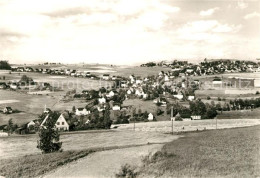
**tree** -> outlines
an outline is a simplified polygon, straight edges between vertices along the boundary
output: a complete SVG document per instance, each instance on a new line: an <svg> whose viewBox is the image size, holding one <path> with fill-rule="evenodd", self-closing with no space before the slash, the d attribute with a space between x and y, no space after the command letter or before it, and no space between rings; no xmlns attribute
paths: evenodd
<svg viewBox="0 0 260 178"><path fill-rule="evenodd" d="M9 63L7 62L9 61L2 61L4 60L0 61L0 70L11 70L11 67Z"/></svg>
<svg viewBox="0 0 260 178"><path fill-rule="evenodd" d="M58 132L55 128L55 124L57 120L60 115L58 112L50 112L48 118L42 127L40 128L39 135L40 140L37 141L37 148L41 150L43 154L44 153L48 153L55 152L60 150L62 145L62 142L59 142L59 138L60 136Z"/></svg>
<svg viewBox="0 0 260 178"><path fill-rule="evenodd" d="M33 82L33 80L25 75L23 75L20 80L19 83L25 84L29 84L29 83Z"/></svg>
<svg viewBox="0 0 260 178"><path fill-rule="evenodd" d="M14 125L12 119L9 119L8 122L7 129L8 133L11 133L12 134L14 130Z"/></svg>
<svg viewBox="0 0 260 178"><path fill-rule="evenodd" d="M72 108L72 112L75 113L76 111L76 109L74 105Z"/></svg>
<svg viewBox="0 0 260 178"><path fill-rule="evenodd" d="M104 122L105 126L106 129L110 129L110 127L112 123L112 121L110 119L110 109L109 104L107 104L104 112L103 113Z"/></svg>

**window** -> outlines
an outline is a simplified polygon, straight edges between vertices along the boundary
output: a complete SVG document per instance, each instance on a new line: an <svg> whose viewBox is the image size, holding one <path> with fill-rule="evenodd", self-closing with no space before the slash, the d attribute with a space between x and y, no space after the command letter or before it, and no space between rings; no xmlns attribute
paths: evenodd
<svg viewBox="0 0 260 178"><path fill-rule="evenodd" d="M64 122L62 122L62 125L64 125Z"/></svg>
<svg viewBox="0 0 260 178"><path fill-rule="evenodd" d="M60 125L60 122L57 122L57 125Z"/></svg>

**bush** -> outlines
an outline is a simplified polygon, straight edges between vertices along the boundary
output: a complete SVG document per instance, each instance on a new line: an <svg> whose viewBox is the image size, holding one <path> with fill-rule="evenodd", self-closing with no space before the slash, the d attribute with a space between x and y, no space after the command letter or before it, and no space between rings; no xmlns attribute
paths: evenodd
<svg viewBox="0 0 260 178"><path fill-rule="evenodd" d="M130 165L126 164L122 166L120 172L116 174L116 177L119 178L124 178L122 177L129 178L133 178L137 177L137 173Z"/></svg>
<svg viewBox="0 0 260 178"><path fill-rule="evenodd" d="M256 91L256 95L259 95L260 93L259 91Z"/></svg>
<svg viewBox="0 0 260 178"><path fill-rule="evenodd" d="M175 119L175 121L183 121L183 120L180 116L176 116Z"/></svg>
<svg viewBox="0 0 260 178"><path fill-rule="evenodd" d="M212 98L209 96L207 96L207 100L210 100Z"/></svg>

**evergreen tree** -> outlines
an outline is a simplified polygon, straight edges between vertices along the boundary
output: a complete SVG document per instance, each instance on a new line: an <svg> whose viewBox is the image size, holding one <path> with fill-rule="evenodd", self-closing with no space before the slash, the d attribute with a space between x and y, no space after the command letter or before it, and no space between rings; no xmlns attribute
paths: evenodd
<svg viewBox="0 0 260 178"><path fill-rule="evenodd" d="M42 127L40 128L39 135L40 140L37 141L37 148L41 150L43 154L44 153L48 153L55 152L60 150L62 145L62 142L59 142L59 138L60 136L58 132L55 128L55 124L57 120L60 115L58 112L50 112L48 118Z"/></svg>

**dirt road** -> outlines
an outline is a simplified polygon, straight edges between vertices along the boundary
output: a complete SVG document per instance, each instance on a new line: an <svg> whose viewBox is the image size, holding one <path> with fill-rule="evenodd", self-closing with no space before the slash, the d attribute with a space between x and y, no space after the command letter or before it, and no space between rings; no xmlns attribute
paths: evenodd
<svg viewBox="0 0 260 178"><path fill-rule="evenodd" d="M149 144L149 145L133 147L129 148L119 149L97 152L70 164L64 166L42 177L48 178L59 177L89 177L87 178L115 177L115 174L118 173L122 165L128 164L134 167L137 167L141 165L141 161L143 156L156 152L158 149L159 151L164 144Z"/></svg>

